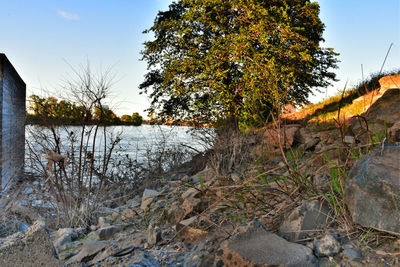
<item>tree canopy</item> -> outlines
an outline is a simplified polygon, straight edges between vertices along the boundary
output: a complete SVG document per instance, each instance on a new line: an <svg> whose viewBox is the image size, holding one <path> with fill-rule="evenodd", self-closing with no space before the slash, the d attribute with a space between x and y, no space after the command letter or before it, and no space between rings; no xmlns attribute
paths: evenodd
<svg viewBox="0 0 400 267"><path fill-rule="evenodd" d="M143 123L143 119L139 113L135 112L131 115L124 115L119 118L114 112L106 106L96 107L92 108L92 110L88 110L87 107L81 106L66 100L59 101L56 97L50 97L44 98L36 95L32 95L28 98L30 103L27 109L30 113L27 113L27 122L32 124L53 125L57 125L80 124L85 123L101 125L119 125L122 121L125 124L139 126Z"/></svg>
<svg viewBox="0 0 400 267"><path fill-rule="evenodd" d="M150 93L151 103L150 111L156 111L160 115L183 119L195 119L207 121L223 118L257 121L264 120L273 106L290 102L295 104L306 103L312 88L327 86L336 76L329 68L336 67L336 54L332 49L320 47L324 25L319 18L319 4L308 0L233 0L229 1L207 0L181 0L171 4L168 10L159 12L152 27L144 32L154 34L154 40L145 42L141 58L147 62L149 71L140 87L144 93Z"/></svg>

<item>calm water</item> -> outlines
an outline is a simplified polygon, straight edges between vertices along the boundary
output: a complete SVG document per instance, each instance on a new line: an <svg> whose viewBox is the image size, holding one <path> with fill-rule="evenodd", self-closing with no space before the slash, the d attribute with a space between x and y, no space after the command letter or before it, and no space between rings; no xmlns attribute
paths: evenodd
<svg viewBox="0 0 400 267"><path fill-rule="evenodd" d="M107 136L115 139L118 135L120 142L114 147L114 158L127 156L138 161L142 161L146 154L157 149L164 148L170 148L186 150L194 152L193 148L199 151L204 151L206 148L204 141L199 140L204 138L204 130L207 136L212 138L213 134L213 129L195 129L191 127L180 126L148 125L140 126L112 126L106 127ZM44 162L44 155L47 150L53 150L55 146L52 134L48 129L38 126L28 126L26 128L26 137L27 143L26 147L27 163L29 162L29 157L32 157L32 151L40 156ZM60 136L61 152L65 154L69 153L73 150L77 152L79 149L78 142L72 143L71 133L74 133L76 138L80 137L81 126L67 126L65 127L58 127L56 130L57 135ZM104 147L103 128L100 127L96 141L96 150L100 155ZM107 141L107 145L110 146L110 141ZM90 146L92 142L90 140L88 144ZM198 134L200 130L202 134ZM197 137L200 135L202 138Z"/></svg>

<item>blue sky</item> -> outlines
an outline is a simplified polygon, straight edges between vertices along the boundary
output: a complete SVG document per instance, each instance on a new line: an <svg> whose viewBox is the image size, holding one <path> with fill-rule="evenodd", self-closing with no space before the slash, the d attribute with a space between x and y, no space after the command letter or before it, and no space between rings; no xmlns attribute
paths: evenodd
<svg viewBox="0 0 400 267"><path fill-rule="evenodd" d="M67 79L71 71L69 64L75 67L84 64L89 59L94 70L112 67L117 79L112 91L112 96L108 101L110 105L119 115L139 112L144 115L143 110L149 106L149 100L143 95L139 95L138 85L143 81L143 76L146 72L146 63L139 60L143 42L151 37L143 34L143 30L151 26L158 10L165 10L171 1L166 0L6 0L0 0L0 53L5 53L27 84L28 95L33 93L40 94L50 91L57 95L63 80ZM322 46L331 47L341 54L339 68L336 72L340 81L327 90L329 96L343 88L347 79L350 86L361 81L361 63L364 68L364 74L379 71L390 43L394 43L384 69L389 70L400 67L400 0L394 0L357 0L319 0L321 8L321 18L326 27L324 35L326 41ZM310 98L314 102L320 100L325 93Z"/></svg>

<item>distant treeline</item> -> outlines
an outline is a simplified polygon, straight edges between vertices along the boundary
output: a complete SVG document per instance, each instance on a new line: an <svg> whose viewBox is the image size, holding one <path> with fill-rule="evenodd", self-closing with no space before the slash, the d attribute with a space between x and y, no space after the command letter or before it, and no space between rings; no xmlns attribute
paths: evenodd
<svg viewBox="0 0 400 267"><path fill-rule="evenodd" d="M88 124L115 125L129 125L140 126L143 122L143 118L139 113L135 112L131 115L123 115L119 117L109 108L105 106L94 107L93 109L87 109L83 106L75 104L65 100L59 101L57 98L53 97L42 98L36 95L30 95L27 111L26 120L26 124L35 124L46 125L50 124L61 125L79 125L83 123Z"/></svg>

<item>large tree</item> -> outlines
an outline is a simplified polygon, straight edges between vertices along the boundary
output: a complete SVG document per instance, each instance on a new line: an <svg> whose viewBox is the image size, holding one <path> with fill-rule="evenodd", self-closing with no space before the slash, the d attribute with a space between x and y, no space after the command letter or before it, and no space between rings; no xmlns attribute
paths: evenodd
<svg viewBox="0 0 400 267"><path fill-rule="evenodd" d="M150 110L174 118L212 120L219 118L229 119L237 126L238 119L254 121L263 120L273 107L286 103L306 103L312 88L328 86L331 79L335 80L335 74L329 70L337 65L333 50L320 47L324 26L319 17L319 4L306 0L232 0L228 1L210 0L181 0L170 5L168 11L158 13L153 26L144 33L154 33L154 39L145 43L145 48L142 52L143 60L147 61L149 71L140 87L145 93L149 93L152 101Z"/></svg>

